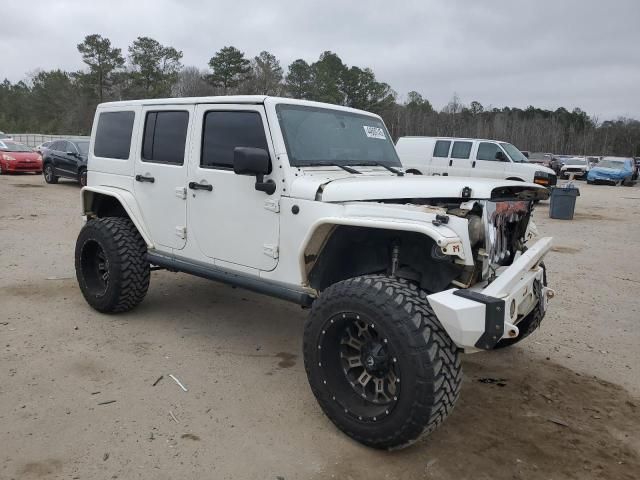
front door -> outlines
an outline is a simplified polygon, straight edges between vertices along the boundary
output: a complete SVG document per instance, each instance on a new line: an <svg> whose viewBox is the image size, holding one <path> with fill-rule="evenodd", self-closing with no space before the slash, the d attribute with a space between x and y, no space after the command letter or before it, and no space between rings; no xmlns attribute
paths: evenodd
<svg viewBox="0 0 640 480"><path fill-rule="evenodd" d="M176 107L155 106L142 108L144 127L140 148L133 154L135 161L135 194L143 216L152 238L159 250L182 249L186 242L186 201L187 195L186 184L187 174L186 147L189 143L190 126L193 121L194 106L187 105Z"/></svg>
<svg viewBox="0 0 640 480"><path fill-rule="evenodd" d="M273 163L275 158L264 109L262 105L197 105L195 118L198 123L192 145L188 195L189 227L201 252L220 266L234 267L238 265L264 271L272 270L277 266L279 230L278 199L280 187L272 196L255 189L256 177L235 174L233 168L234 147L253 147L267 150ZM278 175L274 171L265 181Z"/></svg>
<svg viewBox="0 0 640 480"><path fill-rule="evenodd" d="M500 146L492 142L480 142L477 149L475 166L473 172L473 176L486 177L500 179L505 178L505 172L506 162L505 162L495 157L500 151L504 156L504 153L500 147Z"/></svg>

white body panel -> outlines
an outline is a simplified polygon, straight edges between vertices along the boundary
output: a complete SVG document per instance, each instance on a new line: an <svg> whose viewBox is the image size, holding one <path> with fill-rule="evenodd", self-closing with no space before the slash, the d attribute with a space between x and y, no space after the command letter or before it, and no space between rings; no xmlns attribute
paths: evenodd
<svg viewBox="0 0 640 480"><path fill-rule="evenodd" d="M536 164L515 162L511 160L499 141L492 140L442 137L401 137L396 144L398 154L405 170L418 172L423 175L440 175L474 177L482 177L498 179L512 179L527 182L533 182L535 173L541 171L554 176L553 170ZM505 155L504 161L478 159L478 149L482 143L493 145ZM453 146L454 142L471 142L471 148L468 158L455 158L453 154ZM447 157L434 156L434 150L438 140L451 142Z"/></svg>

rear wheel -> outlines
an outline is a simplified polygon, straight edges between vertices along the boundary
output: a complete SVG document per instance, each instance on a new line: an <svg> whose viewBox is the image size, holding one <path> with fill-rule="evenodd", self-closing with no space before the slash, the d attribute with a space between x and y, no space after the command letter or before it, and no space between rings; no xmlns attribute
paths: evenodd
<svg viewBox="0 0 640 480"><path fill-rule="evenodd" d="M148 289L150 278L150 265L146 258L146 244L129 218L113 217L88 220L78 236L75 252L75 266L78 283L85 299L94 309L106 313L115 313L131 310L143 300Z"/></svg>
<svg viewBox="0 0 640 480"><path fill-rule="evenodd" d="M54 173L53 166L49 163L44 166L43 172L44 178L46 183L50 184L54 184L58 183L58 181L59 177L55 176Z"/></svg>
<svg viewBox="0 0 640 480"><path fill-rule="evenodd" d="M354 439L368 446L385 449L405 447L434 430L450 413L459 395L462 373L458 349L441 326L428 303L425 292L406 280L379 275L369 275L338 282L325 290L314 304L304 332L304 352L305 366L311 387L323 411L339 429Z"/></svg>

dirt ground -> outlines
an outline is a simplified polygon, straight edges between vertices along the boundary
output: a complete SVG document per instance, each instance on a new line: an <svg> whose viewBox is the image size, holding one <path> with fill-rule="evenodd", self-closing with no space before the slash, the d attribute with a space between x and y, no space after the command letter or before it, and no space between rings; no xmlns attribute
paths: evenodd
<svg viewBox="0 0 640 480"><path fill-rule="evenodd" d="M133 312L116 316L101 315L87 307L74 279L73 247L81 223L78 185L68 182L46 186L40 176L0 176L0 479L62 478L67 479L390 479L636 479L640 477L640 226L640 187L581 186L575 221L549 220L545 203L540 204L535 216L541 234L555 236L555 246L547 261L551 286L558 292L541 330L521 345L503 351L470 355L464 359L465 379L459 404L439 431L408 449L389 453L367 449L344 436L323 416L307 384L301 356L301 335L305 312L294 305L182 274L154 271L148 298ZM185 392L167 375L174 374L189 390Z"/></svg>

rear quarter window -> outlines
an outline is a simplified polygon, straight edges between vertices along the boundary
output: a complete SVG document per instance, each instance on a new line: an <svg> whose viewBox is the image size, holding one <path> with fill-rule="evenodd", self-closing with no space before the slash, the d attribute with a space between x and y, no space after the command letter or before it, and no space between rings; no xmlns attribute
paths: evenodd
<svg viewBox="0 0 640 480"><path fill-rule="evenodd" d="M94 155L98 157L127 160L130 155L131 140L135 113L131 111L123 111L121 112L103 112L99 115L94 144Z"/></svg>

